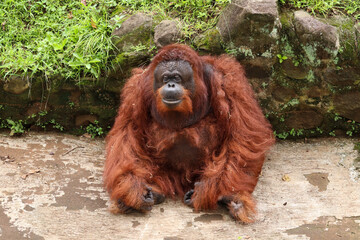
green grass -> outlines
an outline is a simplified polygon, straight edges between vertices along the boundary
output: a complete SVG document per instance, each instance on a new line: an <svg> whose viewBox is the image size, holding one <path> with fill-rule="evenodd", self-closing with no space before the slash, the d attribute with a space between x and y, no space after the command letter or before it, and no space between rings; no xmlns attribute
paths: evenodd
<svg viewBox="0 0 360 240"><path fill-rule="evenodd" d="M78 80L84 77L99 79L106 76L113 67L111 63L114 47L111 41L111 31L120 24L110 25L111 16L120 19L126 15L141 11L152 15L155 24L164 19L178 19L181 23L183 36L182 41L191 44L196 35L214 27L222 10L232 0L99 0L85 1L86 5L82 4L80 0L37 0L33 1L25 0L2 0L0 6L0 80L6 79L9 75L18 74L31 78L38 78L48 81L52 79L65 79ZM333 1L327 0L278 0L284 7L301 8L316 13L325 14L342 13L351 15L360 20L360 0L337 0Z"/></svg>
<svg viewBox="0 0 360 240"><path fill-rule="evenodd" d="M158 22L164 19L177 18L182 23L184 39L191 41L193 36L215 26L218 16L223 8L231 0L198 0L194 1L186 0L171 1L167 0L159 0L155 1L147 0L99 0L85 1L86 5L82 4L80 0L38 0L34 1L24 0L3 0L0 5L0 81L11 75L17 74L31 78L38 78L48 81L52 79L65 79L78 80L85 76L97 79L105 76L112 67L111 60L114 47L111 41L111 33L115 27L119 27L119 24L111 25L111 17L122 19L126 15L141 11L153 14L154 22Z"/></svg>
<svg viewBox="0 0 360 240"><path fill-rule="evenodd" d="M38 76L44 79L55 77L78 79L84 76L91 76L97 78L110 67L108 60L113 47L109 37L112 31L109 21L108 9L116 5L115 1L97 0L90 1L85 5L78 0L40 0L36 1L20 0L3 0L0 6L0 74L2 78L14 74L19 74L31 77Z"/></svg>
<svg viewBox="0 0 360 240"><path fill-rule="evenodd" d="M359 20L360 20L360 0L278 0L281 5L304 9L313 13L314 14L323 14L321 15L337 14L341 13L342 14L350 15Z"/></svg>

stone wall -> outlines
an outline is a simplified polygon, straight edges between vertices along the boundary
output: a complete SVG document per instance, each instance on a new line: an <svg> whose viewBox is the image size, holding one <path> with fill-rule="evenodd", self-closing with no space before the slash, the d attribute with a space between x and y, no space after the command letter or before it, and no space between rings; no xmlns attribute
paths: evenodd
<svg viewBox="0 0 360 240"><path fill-rule="evenodd" d="M218 55L225 53L234 55L243 65L265 113L273 125L279 138L330 135L344 135L353 136L360 133L360 43L360 25L351 18L342 15L325 18L315 17L304 11L299 10L279 9L276 0L234 0L223 11L215 28L197 36L189 43L202 54ZM0 87L0 105L4 106L0 112L0 116L3 120L9 117L23 119L34 113L47 110L49 120L54 118L68 129L73 129L98 119L103 127L111 125L119 103L118 95L122 85L133 67L144 66L149 62L155 50L167 44L182 41L181 23L176 19L157 22L149 15L139 13L127 18L113 33L114 44L118 47L117 57L112 61L118 66L110 75L102 85L92 84L77 86L67 84L49 87L45 82L31 84L25 79L12 79Z"/></svg>
<svg viewBox="0 0 360 240"><path fill-rule="evenodd" d="M4 83L0 81L0 128L10 128L7 119L13 120L17 125L21 125L25 129L29 128L35 130L52 130L69 132L77 134L82 134L90 131L92 135L101 135L94 132L101 127L103 133L111 125L116 114L119 103L119 91L122 83L118 81L112 84L116 84L112 89L111 84L101 85L91 82L82 86L77 86L72 83L58 81L62 84L55 85L45 81L30 81L21 77L13 76L11 81ZM88 125L92 123L93 129L85 130Z"/></svg>

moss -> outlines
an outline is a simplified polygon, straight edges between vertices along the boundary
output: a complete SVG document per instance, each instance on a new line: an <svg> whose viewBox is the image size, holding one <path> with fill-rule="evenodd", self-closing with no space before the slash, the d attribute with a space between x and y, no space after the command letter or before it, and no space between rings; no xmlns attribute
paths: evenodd
<svg viewBox="0 0 360 240"><path fill-rule="evenodd" d="M226 53L234 56L239 60L250 59L254 59L255 57L255 56L251 48L247 46L241 46L237 47L233 44L235 43L231 43L227 44L225 49Z"/></svg>
<svg viewBox="0 0 360 240"><path fill-rule="evenodd" d="M134 31L123 36L122 37L114 36L112 40L113 40L114 45L118 48L120 52L131 52L131 48L136 47L134 46L140 45L151 46L151 38L152 34L150 34L151 32L148 28L142 27L140 27Z"/></svg>
<svg viewBox="0 0 360 240"><path fill-rule="evenodd" d="M348 22L340 27L340 45L342 49L342 51L340 54L340 62L341 64L345 64L358 65L359 61L357 57L357 49L356 34L355 34L353 26L354 26L354 22L350 19ZM352 27L349 29L350 25Z"/></svg>
<svg viewBox="0 0 360 240"><path fill-rule="evenodd" d="M314 67L318 67L319 66L321 62L318 58L317 53L317 43L315 43L313 44L301 45L305 53L305 56L307 61L304 62L307 62L310 66Z"/></svg>
<svg viewBox="0 0 360 240"><path fill-rule="evenodd" d="M283 34L280 40L280 51L282 56L285 56L294 63L295 66L299 65L301 61L302 63L303 61L303 57L297 55L300 53L298 49L297 49L292 45L296 44L296 41L292 40L290 40L290 37L286 34L288 33L283 33Z"/></svg>
<svg viewBox="0 0 360 240"><path fill-rule="evenodd" d="M282 26L281 29L281 36L287 36L293 43L297 38L293 24L294 16L293 12L291 12L287 11L289 12L284 12L280 14L280 21Z"/></svg>
<svg viewBox="0 0 360 240"><path fill-rule="evenodd" d="M251 49L252 48L249 48L245 46L240 46L237 50L239 54L243 57L248 58L253 58L255 57Z"/></svg>
<svg viewBox="0 0 360 240"><path fill-rule="evenodd" d="M268 58L272 58L273 56L272 51L270 50L268 50L260 55L263 57Z"/></svg>
<svg viewBox="0 0 360 240"><path fill-rule="evenodd" d="M287 11L280 14L280 20L282 27L282 29L286 30L287 28L287 30L292 28L293 24L292 23L293 18L293 14L290 12Z"/></svg>
<svg viewBox="0 0 360 240"><path fill-rule="evenodd" d="M143 60L145 58L149 58L151 53L151 49L150 52L146 46L144 49L137 51L126 51L119 53L113 61L113 64L118 65L130 67L134 67L138 62Z"/></svg>
<svg viewBox="0 0 360 240"><path fill-rule="evenodd" d="M339 52L328 49L326 50L335 58L338 54L339 58L335 60L335 64L339 64L356 65L359 63L359 59L357 57L357 47L356 32L354 27L355 25L354 19L350 17L340 16L336 16L327 20L330 24L338 28L339 37L340 43L340 48Z"/></svg>
<svg viewBox="0 0 360 240"><path fill-rule="evenodd" d="M307 99L303 99L303 100L307 105L314 106L314 107L318 105L320 102L321 104L321 98L305 98Z"/></svg>
<svg viewBox="0 0 360 240"><path fill-rule="evenodd" d="M306 78L308 81L312 83L315 82L316 79L313 71L311 70L310 69Z"/></svg>
<svg viewBox="0 0 360 240"><path fill-rule="evenodd" d="M113 59L113 63L120 65L123 65L126 61L128 59L128 55L130 55L126 52L121 52L123 53L118 54L114 60Z"/></svg>
<svg viewBox="0 0 360 240"><path fill-rule="evenodd" d="M215 27L214 29L210 29L208 30L203 34L196 37L194 43L197 49L202 50L213 53L218 54L223 52L222 47L222 45L221 36L219 32Z"/></svg>
<svg viewBox="0 0 360 240"><path fill-rule="evenodd" d="M284 56L293 57L295 57L295 54L292 47L288 41L287 40L287 39L283 41L283 44L281 49Z"/></svg>
<svg viewBox="0 0 360 240"><path fill-rule="evenodd" d="M292 99L286 103L281 105L280 106L280 107L282 111L285 110L294 109L294 107L298 106L300 103L299 99L295 98Z"/></svg>

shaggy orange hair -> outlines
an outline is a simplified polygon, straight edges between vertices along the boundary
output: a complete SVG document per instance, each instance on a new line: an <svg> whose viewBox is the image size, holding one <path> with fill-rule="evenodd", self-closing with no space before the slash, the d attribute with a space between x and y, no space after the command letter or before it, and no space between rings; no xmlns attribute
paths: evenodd
<svg viewBox="0 0 360 240"><path fill-rule="evenodd" d="M142 211L144 203L143 198L151 188L153 192L172 197L177 195L182 197L189 190L194 189L191 199L191 204L196 210L216 208L219 200L225 202L232 216L236 219L247 223L252 221L255 213L255 203L251 195L257 183L265 157L265 153L274 142L273 133L258 104L241 66L235 59L224 55L219 57L205 56L201 57L190 48L184 45L173 44L165 47L156 55L150 65L145 69L135 69L132 76L127 82L122 90L121 103L115 123L107 138L107 157L105 165L104 178L105 186L113 201L121 200L122 205ZM167 118L163 116L155 116L154 112L159 104L159 94L153 91L154 71L159 62L181 60L189 62L194 73L195 91L193 96L188 96L187 103L181 110L181 117L172 118L172 128L166 125ZM185 143L191 146L179 153L174 144ZM169 161L167 152L172 154L180 161ZM161 109L161 113L170 115L174 113ZM121 208L116 211L124 212Z"/></svg>

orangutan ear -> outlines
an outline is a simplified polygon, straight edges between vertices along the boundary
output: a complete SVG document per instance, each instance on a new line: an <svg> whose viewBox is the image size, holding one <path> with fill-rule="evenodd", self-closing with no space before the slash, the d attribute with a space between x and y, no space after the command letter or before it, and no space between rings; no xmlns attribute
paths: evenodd
<svg viewBox="0 0 360 240"><path fill-rule="evenodd" d="M209 88L211 83L212 77L214 73L213 67L209 64L206 63L205 65L204 63L203 74L204 81L207 87Z"/></svg>

